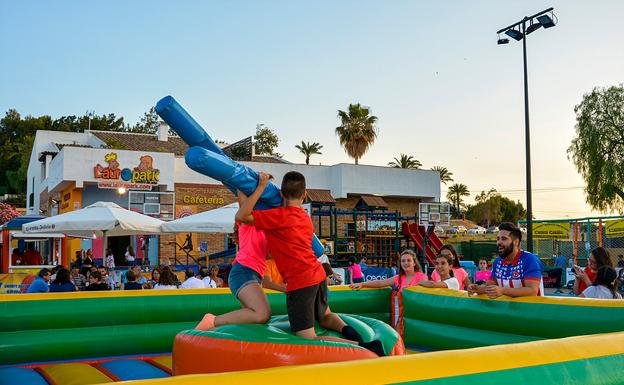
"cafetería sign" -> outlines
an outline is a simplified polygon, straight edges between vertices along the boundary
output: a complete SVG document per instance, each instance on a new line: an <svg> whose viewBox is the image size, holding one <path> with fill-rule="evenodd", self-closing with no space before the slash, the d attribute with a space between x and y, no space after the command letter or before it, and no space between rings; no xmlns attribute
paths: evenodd
<svg viewBox="0 0 624 385"><path fill-rule="evenodd" d="M121 187L136 190L151 190L152 186L158 184L160 173L158 169L153 168L153 158L148 155L140 156L138 165L132 169L128 168L120 168L117 153L113 152L105 155L104 160L108 164L104 166L98 163L94 168L94 176L98 181L98 187L114 189Z"/></svg>

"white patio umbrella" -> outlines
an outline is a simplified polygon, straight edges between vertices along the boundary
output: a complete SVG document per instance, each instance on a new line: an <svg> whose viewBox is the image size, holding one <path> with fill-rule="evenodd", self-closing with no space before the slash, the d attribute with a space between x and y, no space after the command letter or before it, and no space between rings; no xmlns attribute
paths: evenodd
<svg viewBox="0 0 624 385"><path fill-rule="evenodd" d="M235 215L239 207L238 203L233 203L223 207L199 213L168 222L162 222L161 229L162 232L183 232L210 233L232 233L234 230Z"/></svg>
<svg viewBox="0 0 624 385"><path fill-rule="evenodd" d="M74 236L85 237L99 236L103 237L103 252L107 247L107 236L119 236L139 234L157 234L161 232L160 228L163 222L155 218L125 209L112 202L97 202L89 206L79 210L57 215L25 224L21 227L25 234L48 233L61 233Z"/></svg>

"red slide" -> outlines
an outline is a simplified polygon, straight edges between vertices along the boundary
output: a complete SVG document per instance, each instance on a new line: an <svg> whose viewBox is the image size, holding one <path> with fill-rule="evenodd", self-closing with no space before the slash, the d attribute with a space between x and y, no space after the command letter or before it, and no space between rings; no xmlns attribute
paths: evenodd
<svg viewBox="0 0 624 385"><path fill-rule="evenodd" d="M414 242L418 250L418 251L422 251L423 236L417 227L418 227L416 223L411 224L411 225L407 222L402 222L402 233L407 237ZM427 262L431 265L435 265L436 250L435 252L432 248L436 248L435 243L428 242L428 245L426 255ZM441 244L441 242L437 236L435 236L436 241ZM430 242L433 237L433 235L429 239ZM436 249L439 250L439 248Z"/></svg>
<svg viewBox="0 0 624 385"><path fill-rule="evenodd" d="M434 250L437 254L439 252L443 245L442 241L440 239L435 232L432 232L428 239L428 243ZM418 230L422 236L420 237L424 237L426 230L424 226L418 226ZM411 229L411 231L415 231L416 223L414 223L410 225Z"/></svg>

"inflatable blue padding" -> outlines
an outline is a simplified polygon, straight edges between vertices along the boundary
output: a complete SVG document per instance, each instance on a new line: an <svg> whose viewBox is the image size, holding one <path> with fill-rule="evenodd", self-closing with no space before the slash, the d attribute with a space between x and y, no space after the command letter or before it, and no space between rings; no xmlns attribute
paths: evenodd
<svg viewBox="0 0 624 385"><path fill-rule="evenodd" d="M220 181L234 194L239 190L248 196L254 192L258 184L259 177L257 172L237 162L226 156L220 147L212 140L210 136L191 116L172 96L166 96L156 103L155 111L190 147L185 156L185 161L188 167L199 173ZM279 188L270 182L255 207L259 211L282 206L282 199ZM324 252L324 247L314 234L311 245L315 255L319 258Z"/></svg>
<svg viewBox="0 0 624 385"><path fill-rule="evenodd" d="M47 381L37 372L31 369L21 368L0 368L0 385L49 385Z"/></svg>
<svg viewBox="0 0 624 385"><path fill-rule="evenodd" d="M140 360L115 360L101 363L101 366L107 369L121 380L124 381L131 380L146 379L170 377L169 374L150 364Z"/></svg>

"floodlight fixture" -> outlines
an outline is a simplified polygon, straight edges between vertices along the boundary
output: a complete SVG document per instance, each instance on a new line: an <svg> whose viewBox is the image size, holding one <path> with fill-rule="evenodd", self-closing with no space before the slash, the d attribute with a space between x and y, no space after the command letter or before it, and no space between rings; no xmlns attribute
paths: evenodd
<svg viewBox="0 0 624 385"><path fill-rule="evenodd" d="M505 38L499 38L497 43L500 45L508 44L509 43L509 39Z"/></svg>
<svg viewBox="0 0 624 385"><path fill-rule="evenodd" d="M519 31L514 29L510 29L506 31L505 30L505 34L510 37L517 41L519 41L523 39L524 35Z"/></svg>
<svg viewBox="0 0 624 385"><path fill-rule="evenodd" d="M545 29L548 28L554 27L556 24L554 20L553 21L554 13L551 13L552 17L548 15L547 14L538 16L537 19L539 22Z"/></svg>

